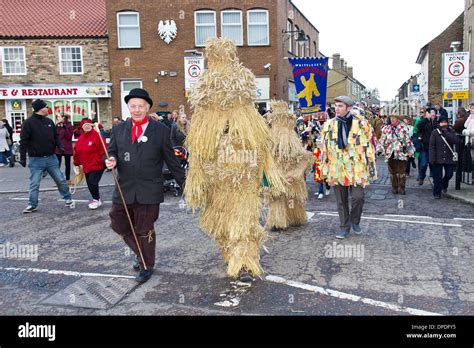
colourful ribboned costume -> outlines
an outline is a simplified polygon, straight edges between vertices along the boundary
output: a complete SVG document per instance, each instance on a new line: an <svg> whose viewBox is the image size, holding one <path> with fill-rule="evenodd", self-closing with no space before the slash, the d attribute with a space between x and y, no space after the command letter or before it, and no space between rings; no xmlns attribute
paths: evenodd
<svg viewBox="0 0 474 348"><path fill-rule="evenodd" d="M235 44L230 39L212 38L206 42L206 56L208 60L208 66L193 89L189 101L194 111L192 122L185 144L189 151L189 169L184 192L187 203L194 210L200 208L200 227L216 241L227 264L227 274L237 278L242 270L257 276L263 272L260 262L260 250L267 234L260 224L261 201L260 192L264 175L272 192L277 195L285 192L286 180L277 169L271 155L272 144L270 132L264 120L254 106L257 88L254 74L242 65L236 55L237 51Z"/></svg>
<svg viewBox="0 0 474 348"><path fill-rule="evenodd" d="M302 146L298 136L294 130L296 119L289 111L286 101L271 101L271 111L267 118L271 124L271 132L273 141L272 156L281 172L289 181L286 182L286 194L282 195L278 194L273 195L273 189L270 187L269 204L266 225L267 229L285 229L291 226L299 226L307 223L307 217L305 209L305 203L307 199L307 192L305 180L305 173L311 166L312 158L311 153L305 150Z"/></svg>
<svg viewBox="0 0 474 348"><path fill-rule="evenodd" d="M330 119L325 123L321 134L322 142L321 173L322 177L325 178L330 186L338 185L345 186L357 186L366 187L371 181L377 179L374 139L374 134L369 121L362 116L354 114L351 128L348 137L348 146L343 149L339 148L337 144L338 134L338 123L336 118Z"/></svg>

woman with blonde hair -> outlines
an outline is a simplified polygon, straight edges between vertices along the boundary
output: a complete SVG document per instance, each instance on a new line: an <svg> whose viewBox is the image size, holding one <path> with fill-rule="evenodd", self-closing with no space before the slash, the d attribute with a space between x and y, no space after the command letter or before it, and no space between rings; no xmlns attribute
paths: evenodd
<svg viewBox="0 0 474 348"><path fill-rule="evenodd" d="M184 142L188 134L189 128L189 122L188 122L186 114L182 113L183 114L180 114L175 123L173 123L171 130L171 143L173 147L182 146L180 147L184 146Z"/></svg>

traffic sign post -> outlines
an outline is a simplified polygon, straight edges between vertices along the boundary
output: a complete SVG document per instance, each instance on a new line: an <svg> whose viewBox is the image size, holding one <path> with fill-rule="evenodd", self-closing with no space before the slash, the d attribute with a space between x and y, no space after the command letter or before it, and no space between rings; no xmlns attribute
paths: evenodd
<svg viewBox="0 0 474 348"><path fill-rule="evenodd" d="M469 52L450 52L448 53L443 53L442 57L443 63L443 90L444 100L453 100L453 122L457 121L456 120L457 107L459 99L469 99Z"/></svg>

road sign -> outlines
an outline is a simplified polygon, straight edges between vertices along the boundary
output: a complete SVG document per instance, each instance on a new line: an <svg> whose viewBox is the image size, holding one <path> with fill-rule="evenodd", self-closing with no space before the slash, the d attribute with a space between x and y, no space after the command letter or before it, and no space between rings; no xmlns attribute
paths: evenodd
<svg viewBox="0 0 474 348"><path fill-rule="evenodd" d="M463 92L459 95L465 96L469 89L469 52L450 52L443 54L443 92ZM449 98L444 99L466 99L464 98L457 98L455 97ZM451 94L455 96L459 94Z"/></svg>
<svg viewBox="0 0 474 348"><path fill-rule="evenodd" d="M464 100L465 99L469 99L469 92L465 91L461 92L444 92L444 99L447 100L456 100L460 99Z"/></svg>
<svg viewBox="0 0 474 348"><path fill-rule="evenodd" d="M420 91L420 86L419 84L415 84L414 86L413 84L412 91L414 93L419 93Z"/></svg>
<svg viewBox="0 0 474 348"><path fill-rule="evenodd" d="M204 57L184 57L185 69L185 94L187 98L194 85L202 74L204 70Z"/></svg>

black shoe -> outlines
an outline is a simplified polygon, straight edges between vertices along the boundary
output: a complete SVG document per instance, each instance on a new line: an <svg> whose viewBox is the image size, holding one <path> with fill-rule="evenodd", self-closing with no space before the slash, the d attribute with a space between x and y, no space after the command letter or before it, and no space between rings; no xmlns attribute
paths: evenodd
<svg viewBox="0 0 474 348"><path fill-rule="evenodd" d="M447 189L443 189L442 191L445 195L446 194L448 190Z"/></svg>
<svg viewBox="0 0 474 348"><path fill-rule="evenodd" d="M241 270L239 274L239 281L246 283L249 283L253 281L254 279L250 273L244 270Z"/></svg>
<svg viewBox="0 0 474 348"><path fill-rule="evenodd" d="M141 270L139 274L135 279L138 283L144 283L148 281L151 277L154 271L153 269L149 270L143 270L145 269Z"/></svg>
<svg viewBox="0 0 474 348"><path fill-rule="evenodd" d="M434 198L437 199L441 199L441 196L435 195Z"/></svg>
<svg viewBox="0 0 474 348"><path fill-rule="evenodd" d="M42 177L45 178L48 174L47 170L44 170L42 174Z"/></svg>
<svg viewBox="0 0 474 348"><path fill-rule="evenodd" d="M416 169L417 167L415 163L416 162L412 162L411 164L413 169Z"/></svg>
<svg viewBox="0 0 474 348"><path fill-rule="evenodd" d="M394 194L398 194L398 190L396 188L392 188L392 193Z"/></svg>
<svg viewBox="0 0 474 348"><path fill-rule="evenodd" d="M138 256L136 256L132 264L133 269L136 271L140 271L140 265L139 261Z"/></svg>
<svg viewBox="0 0 474 348"><path fill-rule="evenodd" d="M424 179L420 179L418 183L421 187L422 186L424 182Z"/></svg>

